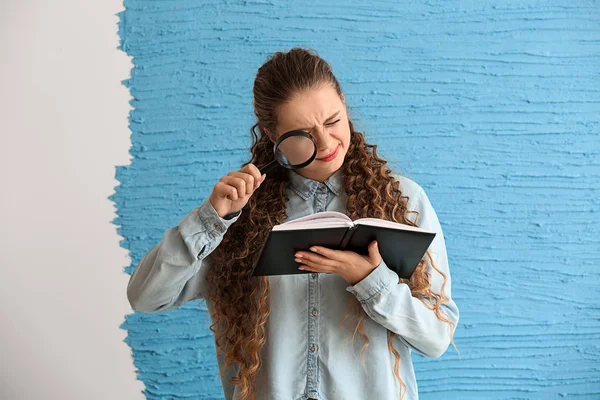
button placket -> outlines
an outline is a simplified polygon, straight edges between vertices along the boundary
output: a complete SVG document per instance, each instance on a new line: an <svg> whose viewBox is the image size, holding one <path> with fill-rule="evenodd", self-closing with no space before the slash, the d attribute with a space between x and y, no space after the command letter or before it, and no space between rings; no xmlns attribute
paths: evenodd
<svg viewBox="0 0 600 400"><path fill-rule="evenodd" d="M323 184L319 184L319 186L315 195L315 206L316 212L320 212L325 210L327 202L327 189L325 185Z"/></svg>
<svg viewBox="0 0 600 400"><path fill-rule="evenodd" d="M317 374L318 370L318 344L318 318L311 318L308 322L308 343L307 370L308 374L307 381L307 392L316 391L318 386L318 378ZM318 309L319 298L318 281L318 275L313 279L308 279L309 290L308 303L307 305L310 313L314 315L314 311Z"/></svg>
<svg viewBox="0 0 600 400"><path fill-rule="evenodd" d="M308 339L307 370L308 374L307 379L307 392L315 395L319 384L318 367L318 358L319 322L318 318L310 318L308 322ZM308 302L308 309L311 315L315 317L319 314L318 308L320 296L319 297L318 273L311 273L311 279L308 280L309 289ZM314 206L315 212L320 212L325 210L327 205L327 186L321 182L315 191L314 202Z"/></svg>

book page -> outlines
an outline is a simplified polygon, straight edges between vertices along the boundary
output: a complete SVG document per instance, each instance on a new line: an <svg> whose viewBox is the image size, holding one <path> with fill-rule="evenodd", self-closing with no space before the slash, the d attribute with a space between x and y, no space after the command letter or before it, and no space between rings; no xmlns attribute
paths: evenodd
<svg viewBox="0 0 600 400"><path fill-rule="evenodd" d="M279 225L284 225L302 222L314 220L319 220L327 218L328 219L333 219L343 221L347 221L351 222L351 219L346 215L340 212L334 211L323 211L315 213L309 215L292 220Z"/></svg>
<svg viewBox="0 0 600 400"><path fill-rule="evenodd" d="M416 232L436 233L432 231L422 228L387 220L380 219L376 218L361 218L354 221L354 225L364 225L384 227L401 230L418 231Z"/></svg>
<svg viewBox="0 0 600 400"><path fill-rule="evenodd" d="M352 222L347 222L331 219L325 219L323 220L312 220L307 222L303 222L294 224L282 224L274 226L272 229L273 231L306 230L319 229L332 228L349 227L353 225Z"/></svg>
<svg viewBox="0 0 600 400"><path fill-rule="evenodd" d="M272 228L274 230L285 230L314 229L337 227L348 227L353 225L351 219L346 215L340 212L334 211L322 211L302 217L277 225Z"/></svg>

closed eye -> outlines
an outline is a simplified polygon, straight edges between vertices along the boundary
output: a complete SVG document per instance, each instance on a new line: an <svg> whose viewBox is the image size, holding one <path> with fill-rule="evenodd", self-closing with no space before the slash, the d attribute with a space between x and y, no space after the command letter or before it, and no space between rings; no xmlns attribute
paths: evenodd
<svg viewBox="0 0 600 400"><path fill-rule="evenodd" d="M327 124L328 126L333 125L340 121L342 119L339 119L331 123Z"/></svg>

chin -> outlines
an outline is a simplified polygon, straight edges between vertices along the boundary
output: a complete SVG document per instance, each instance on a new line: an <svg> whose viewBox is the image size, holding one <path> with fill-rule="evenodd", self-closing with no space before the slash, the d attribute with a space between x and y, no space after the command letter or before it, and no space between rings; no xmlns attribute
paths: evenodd
<svg viewBox="0 0 600 400"><path fill-rule="evenodd" d="M324 169L331 170L333 171L338 169L342 166L344 161L344 157L342 155L338 155L338 157L334 160L330 162L319 162L319 169Z"/></svg>

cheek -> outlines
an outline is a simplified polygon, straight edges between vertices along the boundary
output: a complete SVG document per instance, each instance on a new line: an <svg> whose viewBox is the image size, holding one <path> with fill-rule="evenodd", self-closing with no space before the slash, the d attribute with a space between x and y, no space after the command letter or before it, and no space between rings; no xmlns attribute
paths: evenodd
<svg viewBox="0 0 600 400"><path fill-rule="evenodd" d="M341 131L339 136L342 143L344 152L345 152L348 150L351 138L351 136L349 128L345 128L347 129L343 132L342 133Z"/></svg>

